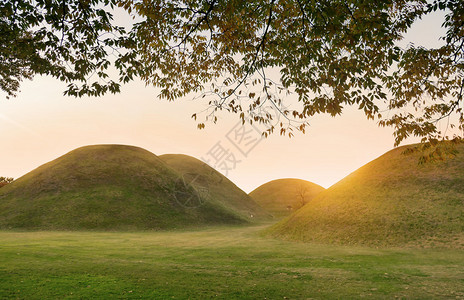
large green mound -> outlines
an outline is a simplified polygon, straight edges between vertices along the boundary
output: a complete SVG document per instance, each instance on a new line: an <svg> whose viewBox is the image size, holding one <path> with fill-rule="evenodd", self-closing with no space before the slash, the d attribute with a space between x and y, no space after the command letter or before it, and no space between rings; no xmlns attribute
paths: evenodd
<svg viewBox="0 0 464 300"><path fill-rule="evenodd" d="M264 184L252 191L249 195L259 204L270 213L276 217L280 218L286 216L299 209L305 204L309 202L321 192L325 190L324 188L311 182L299 179L287 178L285 179L280 179L271 181Z"/></svg>
<svg viewBox="0 0 464 300"><path fill-rule="evenodd" d="M136 147L117 145L99 145L79 148L34 170L0 190L0 228L48 229L67 230L95 229L100 230L126 230L178 228L209 224L231 224L247 222L246 218L238 213L214 201L206 201L195 187L185 183L179 173L168 166L158 157L149 151Z"/></svg>
<svg viewBox="0 0 464 300"><path fill-rule="evenodd" d="M220 203L229 210L235 211L252 221L262 221L272 218L269 214L247 194L223 175L202 161L190 156L181 154L167 154L159 156L167 165L182 174L183 178L198 189L204 190L206 195L212 200Z"/></svg>
<svg viewBox="0 0 464 300"><path fill-rule="evenodd" d="M350 244L385 245L402 246L406 245L417 246L446 246L464 248L464 145L457 146L459 153L455 158L440 162L418 165L418 154L404 155L405 147L394 149L362 167L322 193L299 211L275 225L269 230L272 235L298 241L332 242Z"/></svg>

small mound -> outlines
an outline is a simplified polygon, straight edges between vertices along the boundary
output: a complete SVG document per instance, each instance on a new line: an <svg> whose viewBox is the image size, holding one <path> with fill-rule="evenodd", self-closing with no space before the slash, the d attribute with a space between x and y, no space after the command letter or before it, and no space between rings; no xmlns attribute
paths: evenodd
<svg viewBox="0 0 464 300"><path fill-rule="evenodd" d="M0 190L0 229L16 228L50 230L85 230L89 229L108 230L134 230L179 228L210 224L230 224L244 223L248 221L235 212L213 202L204 201L196 188L184 182L180 174L165 164L159 157L148 151L137 147L118 145L99 145L79 148L32 171Z"/></svg>
<svg viewBox="0 0 464 300"><path fill-rule="evenodd" d="M457 145L458 154L455 158L440 162L418 165L420 154L404 155L405 147L394 149L362 167L322 193L308 205L269 229L271 235L293 240L332 243L401 246L444 246L464 248L464 145Z"/></svg>
<svg viewBox="0 0 464 300"><path fill-rule="evenodd" d="M267 212L248 195L223 175L202 161L190 156L181 154L166 154L159 156L165 163L178 172L188 181L197 188L205 191L210 200L218 204L238 213L241 217L246 218L251 221L263 221L272 218Z"/></svg>
<svg viewBox="0 0 464 300"><path fill-rule="evenodd" d="M271 181L264 184L252 191L249 195L259 204L271 214L276 217L279 218L290 215L290 214L299 209L314 198L321 192L325 190L324 188L311 182L299 179L294 179L289 178L285 179L280 179Z"/></svg>

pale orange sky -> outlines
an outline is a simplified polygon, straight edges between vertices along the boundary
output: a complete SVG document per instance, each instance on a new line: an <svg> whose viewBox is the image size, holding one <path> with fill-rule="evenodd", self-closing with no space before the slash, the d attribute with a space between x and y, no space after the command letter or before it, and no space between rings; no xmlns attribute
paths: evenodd
<svg viewBox="0 0 464 300"><path fill-rule="evenodd" d="M226 136L239 120L233 115L222 114L219 124L209 126L204 130L196 130L196 122L190 118L191 114L202 110L206 105L185 99L170 103L156 98L157 90L137 81L125 86L120 94L94 98L77 99L63 96L65 84L47 77L37 77L32 81L25 81L17 98L6 100L4 94L0 93L0 176L20 177L31 170L76 148L87 145L111 143L133 145L144 148L158 155L169 153L183 153L199 158L206 157L209 150L218 142L236 156L240 162L227 175L234 183L247 192L270 180L290 177L308 180L327 188L361 166L391 149L394 142L391 128L379 128L373 121L367 121L362 113L348 108L341 117L318 116L313 119L306 135L298 134L292 139L275 134L263 140L245 156L236 149ZM442 31L436 25L440 23L439 18L429 17L416 26L408 36L408 40L427 45L434 45ZM407 142L417 142L412 139Z"/></svg>

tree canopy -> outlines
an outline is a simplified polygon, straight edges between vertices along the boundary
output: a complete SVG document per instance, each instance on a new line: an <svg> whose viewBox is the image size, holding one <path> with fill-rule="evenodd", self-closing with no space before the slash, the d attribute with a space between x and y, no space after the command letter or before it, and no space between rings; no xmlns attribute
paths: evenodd
<svg viewBox="0 0 464 300"><path fill-rule="evenodd" d="M0 88L10 96L14 96L20 86L20 82L25 79L30 79L36 74L52 76L69 84L64 94L75 96L99 96L107 92L119 93L120 87L119 82L126 82L133 78L136 63L133 59L134 55L130 50L132 41L127 38L125 28L114 25L112 12L117 2L116 0L0 0ZM120 78L116 81L110 78L107 71L111 64L120 71Z"/></svg>
<svg viewBox="0 0 464 300"><path fill-rule="evenodd" d="M160 97L171 100L186 96L207 99L210 108L203 117L216 122L216 112L223 110L238 114L243 121L267 124L264 135L277 131L292 136L294 130L304 131L313 116L324 113L334 116L341 114L346 107L355 106L380 125L394 127L396 145L411 135L418 136L433 144L442 139L461 140L464 129L463 99L464 79L464 2L457 0L414 1L398 0L376 1L342 0L323 1L301 0L169 0L86 0L29 0L25 1L2 1L0 23L1 88L12 96L17 90L21 79L37 74L48 74L70 83L65 94L79 96L118 92L120 84L139 77L148 84L161 88ZM443 28L447 31L439 47L431 48L410 44L405 47L398 46L412 25L423 17L437 11L444 12ZM132 27L127 29L113 25L111 10L117 5L136 18ZM274 117L264 107L269 105L278 111L285 121L274 123ZM108 79L108 69L112 64L119 72L117 80ZM449 123L450 130L440 130L438 124L443 120ZM298 103L288 103L288 94L297 95ZM200 128L205 127L201 119Z"/></svg>

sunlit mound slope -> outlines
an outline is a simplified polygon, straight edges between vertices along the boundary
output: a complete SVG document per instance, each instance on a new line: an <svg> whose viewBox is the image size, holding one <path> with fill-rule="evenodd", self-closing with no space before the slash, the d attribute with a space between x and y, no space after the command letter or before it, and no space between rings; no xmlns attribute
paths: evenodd
<svg viewBox="0 0 464 300"><path fill-rule="evenodd" d="M204 190L208 198L219 203L228 209L236 212L252 221L263 221L271 219L271 215L267 212L249 196L232 182L223 175L202 161L190 156L181 154L167 154L159 156L166 164L181 174L185 180L189 182L199 190Z"/></svg>
<svg viewBox="0 0 464 300"><path fill-rule="evenodd" d="M247 218L217 202L205 201L198 197L198 191L190 185L184 183L180 174L168 166L158 157L152 153L137 147L117 145L99 145L79 148L34 170L0 190L0 228L48 229L69 230L94 229L99 230L128 230L178 228L208 224L226 224L247 223Z"/></svg>
<svg viewBox="0 0 464 300"><path fill-rule="evenodd" d="M348 244L383 245L439 246L464 247L464 146L459 144L457 157L444 162L430 163L419 165L417 157L421 154L403 155L404 147L394 149L362 167L322 193L302 209L272 227L269 231L271 235L299 241L333 242Z"/></svg>
<svg viewBox="0 0 464 300"><path fill-rule="evenodd" d="M288 215L302 207L306 203L310 202L316 196L321 192L325 190L324 188L311 182L299 179L293 179L290 178L286 179L279 179L268 182L258 187L249 194L253 199L265 209L274 216L279 218Z"/></svg>

